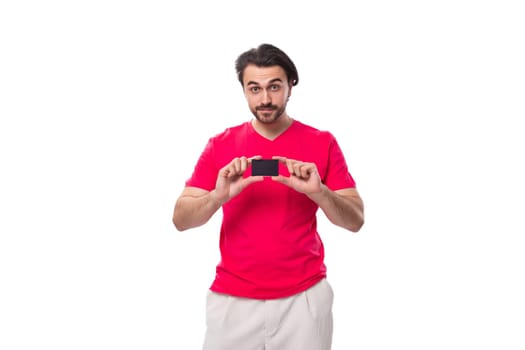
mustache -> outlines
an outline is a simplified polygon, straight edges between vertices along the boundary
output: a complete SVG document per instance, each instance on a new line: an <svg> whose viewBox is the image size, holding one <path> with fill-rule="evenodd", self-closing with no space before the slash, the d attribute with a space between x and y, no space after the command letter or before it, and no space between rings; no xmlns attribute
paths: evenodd
<svg viewBox="0 0 525 350"><path fill-rule="evenodd" d="M269 104L265 104L267 105L260 105L255 108L257 110L266 109L264 110L269 109L276 110L278 107L275 105Z"/></svg>

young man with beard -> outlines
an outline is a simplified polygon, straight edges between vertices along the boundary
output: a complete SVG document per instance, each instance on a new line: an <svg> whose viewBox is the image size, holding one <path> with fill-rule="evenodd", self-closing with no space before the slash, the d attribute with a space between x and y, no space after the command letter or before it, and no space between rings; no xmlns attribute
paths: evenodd
<svg viewBox="0 0 525 350"><path fill-rule="evenodd" d="M319 207L333 224L354 232L359 231L364 221L363 204L342 152L335 138L330 132L322 131L291 118L285 110L293 88L299 81L296 66L285 53L273 45L265 44L240 54L236 61L236 70L249 107L255 118L248 122L228 128L223 132L210 138L175 205L172 223L181 231L205 224L220 207L224 211L220 234L221 260L216 268L216 276L207 295L206 320L207 327L203 350L330 350L332 338L332 312L333 292L326 278L323 244L317 230L316 213ZM251 175L252 166L258 159L272 159L278 161L278 173L271 176Z"/></svg>

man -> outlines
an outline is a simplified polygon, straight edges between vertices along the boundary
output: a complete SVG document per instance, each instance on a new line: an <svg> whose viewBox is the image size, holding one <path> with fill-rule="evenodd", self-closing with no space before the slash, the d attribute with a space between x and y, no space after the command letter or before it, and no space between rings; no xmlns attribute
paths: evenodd
<svg viewBox="0 0 525 350"><path fill-rule="evenodd" d="M332 290L326 279L323 244L317 231L316 214L319 207L332 223L354 232L359 231L364 221L363 204L338 143L331 133L318 130L291 118L285 110L293 88L299 81L296 66L285 53L273 45L264 44L243 53L236 59L236 70L250 109L256 119L227 129L209 140L174 207L173 224L181 231L205 224L220 207L224 211L220 234L221 261L216 268L216 275L207 297L207 328L204 343L204 350L330 350L332 338ZM278 173L271 176L251 175L255 164L260 159L273 159L278 161Z"/></svg>

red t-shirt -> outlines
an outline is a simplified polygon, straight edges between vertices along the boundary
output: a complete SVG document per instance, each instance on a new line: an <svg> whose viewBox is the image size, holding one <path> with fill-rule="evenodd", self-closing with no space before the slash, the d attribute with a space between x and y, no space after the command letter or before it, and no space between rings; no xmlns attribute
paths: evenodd
<svg viewBox="0 0 525 350"><path fill-rule="evenodd" d="M250 185L238 195L223 205L223 218L220 235L221 260L217 266L215 279L210 288L213 291L243 297L262 299L282 298L304 291L326 276L326 267L324 263L324 247L317 230L316 212L319 206L305 195L265 177L264 181ZM315 163L323 183L332 190L355 187L355 183L348 170L344 156L333 135L325 131L321 131L294 120L290 127L274 140L269 140L258 134L249 122L227 129L209 140L196 165L192 176L187 180L186 185L212 191L215 187L218 171L235 157L260 155L268 159L276 155L302 161ZM283 164L279 164L279 174L289 176L287 169ZM243 176L249 176L251 172L250 166Z"/></svg>

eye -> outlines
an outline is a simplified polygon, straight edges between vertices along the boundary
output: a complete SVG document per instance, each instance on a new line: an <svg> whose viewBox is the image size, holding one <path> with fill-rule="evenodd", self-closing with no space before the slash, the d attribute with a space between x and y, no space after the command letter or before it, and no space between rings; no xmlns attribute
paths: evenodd
<svg viewBox="0 0 525 350"><path fill-rule="evenodd" d="M260 87L257 87L255 86L250 88L250 92L254 93L258 93L260 91Z"/></svg>
<svg viewBox="0 0 525 350"><path fill-rule="evenodd" d="M270 87L271 91L278 91L280 89L280 85L271 85Z"/></svg>

